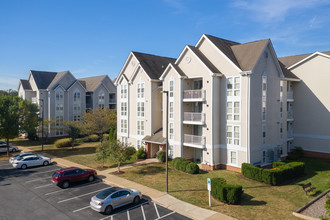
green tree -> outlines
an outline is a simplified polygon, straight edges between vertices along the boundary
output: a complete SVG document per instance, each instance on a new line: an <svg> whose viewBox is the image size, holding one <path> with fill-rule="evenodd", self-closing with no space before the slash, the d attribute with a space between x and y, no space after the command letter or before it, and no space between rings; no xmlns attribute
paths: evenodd
<svg viewBox="0 0 330 220"><path fill-rule="evenodd" d="M101 138L102 138L102 134L107 133L109 132L111 128L116 128L116 124L117 124L116 120L117 116L115 111L108 108L103 108L105 109L101 109L91 110L83 115L82 120L82 132L87 135L96 134Z"/></svg>
<svg viewBox="0 0 330 220"><path fill-rule="evenodd" d="M112 127L110 130L109 135L109 141L113 141L117 139L116 131L115 128Z"/></svg>
<svg viewBox="0 0 330 220"><path fill-rule="evenodd" d="M108 142L109 146L108 147L108 157L110 161L110 162L117 163L118 165L118 172L120 172L120 165L130 159L132 155L131 155L129 150L127 150L128 145L116 140L114 141Z"/></svg>
<svg viewBox="0 0 330 220"><path fill-rule="evenodd" d="M81 125L80 121L64 121L63 124L65 127L65 131L72 140L72 149L74 148L74 144L75 144L77 138L79 137L80 133L80 129Z"/></svg>
<svg viewBox="0 0 330 220"><path fill-rule="evenodd" d="M110 146L109 141L105 140L103 140L101 144L96 148L96 158L94 158L98 161L102 161L102 169L104 166L105 161L109 156L109 148Z"/></svg>
<svg viewBox="0 0 330 220"><path fill-rule="evenodd" d="M2 95L0 97L0 138L5 138L7 143L7 154L9 157L9 139L13 139L19 135L20 121L20 103L21 99L17 97Z"/></svg>
<svg viewBox="0 0 330 220"><path fill-rule="evenodd" d="M22 100L20 103L20 131L23 133L27 133L30 140L35 140L38 138L37 133L37 128L39 124L38 110L38 106L26 100Z"/></svg>

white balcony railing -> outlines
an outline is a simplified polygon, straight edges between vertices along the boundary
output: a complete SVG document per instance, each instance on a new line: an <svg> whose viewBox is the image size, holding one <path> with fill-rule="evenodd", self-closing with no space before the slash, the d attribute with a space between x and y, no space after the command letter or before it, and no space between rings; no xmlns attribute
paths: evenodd
<svg viewBox="0 0 330 220"><path fill-rule="evenodd" d="M32 103L37 104L37 98L36 97L32 97L31 101Z"/></svg>
<svg viewBox="0 0 330 220"><path fill-rule="evenodd" d="M188 144L201 146L201 147L205 145L205 137L201 136L186 134L184 134L184 143Z"/></svg>
<svg viewBox="0 0 330 220"><path fill-rule="evenodd" d="M204 113L192 112L184 112L184 122L190 122L194 123L195 122L200 123L204 123L205 119L205 115Z"/></svg>
<svg viewBox="0 0 330 220"><path fill-rule="evenodd" d="M186 99L194 100L203 99L201 100L205 99L205 90L184 90L184 93L183 98Z"/></svg>
<svg viewBox="0 0 330 220"><path fill-rule="evenodd" d="M288 91L287 94L287 100L293 100L294 99L293 94L293 92L292 91Z"/></svg>

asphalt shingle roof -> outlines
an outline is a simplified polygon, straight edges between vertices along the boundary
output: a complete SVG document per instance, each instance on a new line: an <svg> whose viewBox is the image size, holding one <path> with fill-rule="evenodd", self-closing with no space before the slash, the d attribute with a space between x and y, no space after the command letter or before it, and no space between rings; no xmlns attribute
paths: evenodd
<svg viewBox="0 0 330 220"><path fill-rule="evenodd" d="M48 88L50 88L56 84L62 77L64 75L68 73L70 71L65 71L61 72L58 72L55 76L50 84L49 84Z"/></svg>
<svg viewBox="0 0 330 220"><path fill-rule="evenodd" d="M278 59L287 67L289 67L295 64L304 59L313 54L314 53L310 53L308 54L304 54L291 56L281 57ZM330 51L326 51L328 52L320 52L325 54L327 55L330 55Z"/></svg>
<svg viewBox="0 0 330 220"><path fill-rule="evenodd" d="M220 73L220 71L210 62L206 56L203 55L201 51L197 48L193 46L187 45L187 47L191 49L199 58L213 73Z"/></svg>
<svg viewBox="0 0 330 220"><path fill-rule="evenodd" d="M20 82L24 90L32 90L31 86L28 80L20 79Z"/></svg>
<svg viewBox="0 0 330 220"><path fill-rule="evenodd" d="M58 74L55 72L53 72L39 71L32 70L30 71L33 77L38 88L39 89L47 89L50 84L53 81L54 77Z"/></svg>
<svg viewBox="0 0 330 220"><path fill-rule="evenodd" d="M89 91L94 91L101 83L103 79L107 77L107 75L102 75L100 76L99 76L83 78L77 79L81 82L83 82L82 85L85 86L86 90Z"/></svg>

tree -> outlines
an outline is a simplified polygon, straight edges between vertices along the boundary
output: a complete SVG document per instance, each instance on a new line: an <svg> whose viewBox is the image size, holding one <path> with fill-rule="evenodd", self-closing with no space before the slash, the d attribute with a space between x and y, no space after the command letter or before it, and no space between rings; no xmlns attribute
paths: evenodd
<svg viewBox="0 0 330 220"><path fill-rule="evenodd" d="M117 124L116 120L117 116L115 111L108 108L105 108L101 109L91 110L83 115L82 120L82 132L87 135L96 134L101 138L102 138L102 134L107 133L108 133L111 128L116 128L116 124Z"/></svg>
<svg viewBox="0 0 330 220"><path fill-rule="evenodd" d="M30 140L35 140L38 138L37 133L37 129L40 119L39 121L38 112L38 106L26 100L22 100L20 103L20 131L23 133L27 133Z"/></svg>
<svg viewBox="0 0 330 220"><path fill-rule="evenodd" d="M109 136L109 141L113 141L117 139L117 136L116 131L113 127L110 129Z"/></svg>
<svg viewBox="0 0 330 220"><path fill-rule="evenodd" d="M80 133L80 121L64 121L63 124L65 127L65 131L72 140L72 150L74 147L74 145L77 138L79 137Z"/></svg>
<svg viewBox="0 0 330 220"><path fill-rule="evenodd" d="M107 142L108 142L109 146L108 147L108 157L110 161L110 162L117 163L118 165L118 172L120 172L120 165L130 159L132 155L131 156L130 151L127 150L128 145L116 140L110 142L108 141L104 141Z"/></svg>
<svg viewBox="0 0 330 220"><path fill-rule="evenodd" d="M94 158L98 161L102 161L102 168L104 167L104 163L105 161L109 156L109 145L110 147L109 141L105 140L103 140L101 144L96 148L96 158Z"/></svg>
<svg viewBox="0 0 330 220"><path fill-rule="evenodd" d="M0 95L0 136L1 138L5 138L7 143L7 154L9 157L9 139L13 139L19 135L20 121L20 106L19 102L22 100L20 98L11 96L4 95Z"/></svg>
<svg viewBox="0 0 330 220"><path fill-rule="evenodd" d="M49 127L52 126L53 122L54 124L54 120L53 119L49 120L44 120L44 127L42 128L42 124L41 122L43 121L39 120L38 128L37 128L39 136L41 136L42 134L42 130L43 128L43 137L45 142L47 142L49 134Z"/></svg>

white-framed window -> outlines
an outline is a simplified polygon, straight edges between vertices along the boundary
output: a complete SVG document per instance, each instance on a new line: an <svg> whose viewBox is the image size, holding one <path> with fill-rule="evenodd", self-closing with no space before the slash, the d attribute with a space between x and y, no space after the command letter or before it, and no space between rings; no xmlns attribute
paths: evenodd
<svg viewBox="0 0 330 220"><path fill-rule="evenodd" d="M283 101L280 101L280 118L283 118Z"/></svg>
<svg viewBox="0 0 330 220"><path fill-rule="evenodd" d="M55 126L58 127L62 125L63 123L63 116L56 116L55 122Z"/></svg>
<svg viewBox="0 0 330 220"><path fill-rule="evenodd" d="M264 123L262 126L262 144L266 144L266 126Z"/></svg>
<svg viewBox="0 0 330 220"><path fill-rule="evenodd" d="M262 77L262 120L265 121L266 119L267 103L266 104L267 96L267 77L266 72L263 72Z"/></svg>
<svg viewBox="0 0 330 220"><path fill-rule="evenodd" d="M169 119L174 119L174 102L172 101L170 102L169 103Z"/></svg>
<svg viewBox="0 0 330 220"><path fill-rule="evenodd" d="M170 79L169 84L169 97L172 98L174 97L174 80L172 79Z"/></svg>
<svg viewBox="0 0 330 220"><path fill-rule="evenodd" d="M74 121L80 121L80 115L74 115Z"/></svg>
<svg viewBox="0 0 330 220"><path fill-rule="evenodd" d="M173 145L169 145L168 150L168 156L169 158L173 158L174 154L174 146Z"/></svg>
<svg viewBox="0 0 330 220"><path fill-rule="evenodd" d="M233 136L233 130L231 129L233 129L231 125L228 125L227 128L227 136L226 134L227 138L227 144L231 144L230 145L234 142L232 142Z"/></svg>
<svg viewBox="0 0 330 220"><path fill-rule="evenodd" d="M137 102L137 116L140 117L144 117L144 108L145 110L144 106L144 102Z"/></svg>
<svg viewBox="0 0 330 220"><path fill-rule="evenodd" d="M231 96L238 97L240 96L240 83L241 79L238 75L238 77L228 77L227 80L227 96Z"/></svg>
<svg viewBox="0 0 330 220"><path fill-rule="evenodd" d="M234 102L229 101L228 103L227 101L227 120L231 120L229 121L233 120L233 105L232 107L233 103Z"/></svg>
<svg viewBox="0 0 330 220"><path fill-rule="evenodd" d="M137 98L144 98L145 96L145 84L144 82L140 82L138 83L137 84Z"/></svg>
<svg viewBox="0 0 330 220"><path fill-rule="evenodd" d="M232 145L238 145L236 146L240 145L240 126L232 125L227 125L227 133L226 131L227 135L226 134L227 138L227 144Z"/></svg>
<svg viewBox="0 0 330 220"><path fill-rule="evenodd" d="M144 134L145 130L144 132L145 126L144 125L144 121L140 120L138 120L137 123L137 135L144 135Z"/></svg>
<svg viewBox="0 0 330 220"><path fill-rule="evenodd" d="M81 100L81 93L79 91L75 91L74 94L74 100L72 101L76 102L80 102Z"/></svg>
<svg viewBox="0 0 330 220"><path fill-rule="evenodd" d="M60 104L56 104L56 114L63 114L64 108L63 104L62 103Z"/></svg>
<svg viewBox="0 0 330 220"><path fill-rule="evenodd" d="M127 102L121 102L121 116L127 116Z"/></svg>
<svg viewBox="0 0 330 220"><path fill-rule="evenodd" d="M81 94L79 90L77 88L74 92L73 99L73 119L74 121L78 121L80 120L81 110Z"/></svg>
<svg viewBox="0 0 330 220"><path fill-rule="evenodd" d="M55 95L56 97L56 101L59 102L63 102L64 100L64 92L60 90L61 91L56 91Z"/></svg>
<svg viewBox="0 0 330 220"><path fill-rule="evenodd" d="M240 96L240 77L234 77L234 96Z"/></svg>
<svg viewBox="0 0 330 220"><path fill-rule="evenodd" d="M280 139L283 139L283 124L281 121L280 126Z"/></svg>
<svg viewBox="0 0 330 220"><path fill-rule="evenodd" d="M234 126L234 145L240 145L240 127L238 126Z"/></svg>
<svg viewBox="0 0 330 220"><path fill-rule="evenodd" d="M266 119L266 101L262 101L262 120L265 121Z"/></svg>
<svg viewBox="0 0 330 220"><path fill-rule="evenodd" d="M137 140L137 149L140 149L142 146L142 140Z"/></svg>
<svg viewBox="0 0 330 220"><path fill-rule="evenodd" d="M173 140L174 138L174 123L169 123L169 139Z"/></svg>
<svg viewBox="0 0 330 220"><path fill-rule="evenodd" d="M64 91L59 87L55 92L55 134L56 136L60 136L64 134L63 128L64 114Z"/></svg>
<svg viewBox="0 0 330 220"><path fill-rule="evenodd" d="M105 95L103 90L101 90L98 95L98 107L100 108L104 108L105 104Z"/></svg>
<svg viewBox="0 0 330 220"><path fill-rule="evenodd" d="M233 164L237 164L237 152L235 151L230 151L230 163Z"/></svg>
<svg viewBox="0 0 330 220"><path fill-rule="evenodd" d="M265 163L266 161L266 151L264 151L266 150L262 151L262 163Z"/></svg>
<svg viewBox="0 0 330 220"><path fill-rule="evenodd" d="M121 133L127 133L127 120L125 119L121 119Z"/></svg>
<svg viewBox="0 0 330 220"><path fill-rule="evenodd" d="M127 144L128 142L128 138L126 137L121 137L121 141L123 144Z"/></svg>
<svg viewBox="0 0 330 220"><path fill-rule="evenodd" d="M126 99L127 97L127 84L122 84L121 87L121 98Z"/></svg>
<svg viewBox="0 0 330 220"><path fill-rule="evenodd" d="M228 101L227 104L227 120L232 121L232 120L237 121L241 120L240 119L240 102L236 102Z"/></svg>

